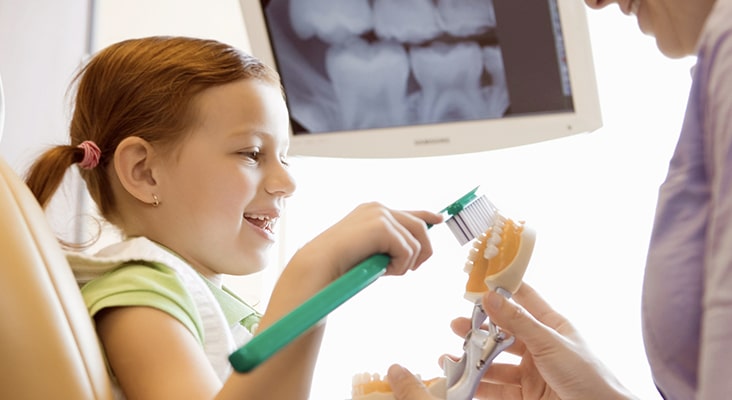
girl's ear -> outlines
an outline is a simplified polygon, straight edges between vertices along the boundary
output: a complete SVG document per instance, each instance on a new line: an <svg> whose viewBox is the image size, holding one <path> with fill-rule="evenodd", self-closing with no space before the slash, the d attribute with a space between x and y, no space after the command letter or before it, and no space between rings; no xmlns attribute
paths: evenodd
<svg viewBox="0 0 732 400"><path fill-rule="evenodd" d="M114 169L122 186L128 193L142 202L149 204L153 201L155 193L158 191L157 183L153 169L155 152L151 144L147 141L139 137L131 136L122 140L115 150L114 157Z"/></svg>

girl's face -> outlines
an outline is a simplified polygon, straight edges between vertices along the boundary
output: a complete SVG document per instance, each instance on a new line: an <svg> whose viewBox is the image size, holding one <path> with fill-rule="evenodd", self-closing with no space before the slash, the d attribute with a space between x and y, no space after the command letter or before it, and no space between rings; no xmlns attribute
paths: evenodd
<svg viewBox="0 0 732 400"><path fill-rule="evenodd" d="M676 58L694 54L701 30L715 0L585 0L586 4L593 8L601 8L612 3L618 3L620 8L626 15L633 14L637 16L638 24L642 32L655 36L659 50L668 57Z"/></svg>
<svg viewBox="0 0 732 400"><path fill-rule="evenodd" d="M155 212L164 212L165 232L161 243L182 256L200 272L210 277L220 274L240 275L260 271L266 264L269 249L275 241L277 222L285 205L285 199L294 193L295 183L287 168L286 155L288 148L289 121L287 109L279 88L275 85L252 79L246 79L205 90L196 98L197 114L191 132L177 151L164 158L162 172L158 177L160 206Z"/></svg>

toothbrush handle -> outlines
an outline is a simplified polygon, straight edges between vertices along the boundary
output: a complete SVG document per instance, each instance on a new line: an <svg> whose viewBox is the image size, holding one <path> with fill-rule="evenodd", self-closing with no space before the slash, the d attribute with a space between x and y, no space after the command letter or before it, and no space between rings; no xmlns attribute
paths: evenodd
<svg viewBox="0 0 732 400"><path fill-rule="evenodd" d="M372 283L385 272L390 259L386 254L377 254L365 260L322 289L312 297L254 337L246 344L230 355L229 360L235 370L239 372L249 372L320 321L336 308Z"/></svg>

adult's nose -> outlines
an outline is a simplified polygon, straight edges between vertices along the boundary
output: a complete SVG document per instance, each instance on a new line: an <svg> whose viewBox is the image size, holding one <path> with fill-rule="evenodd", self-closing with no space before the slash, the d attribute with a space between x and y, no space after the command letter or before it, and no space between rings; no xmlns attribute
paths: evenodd
<svg viewBox="0 0 732 400"><path fill-rule="evenodd" d="M617 1L615 0L585 0L585 4L586 3L588 7L595 9L599 9L604 7L608 5L609 4L614 3Z"/></svg>

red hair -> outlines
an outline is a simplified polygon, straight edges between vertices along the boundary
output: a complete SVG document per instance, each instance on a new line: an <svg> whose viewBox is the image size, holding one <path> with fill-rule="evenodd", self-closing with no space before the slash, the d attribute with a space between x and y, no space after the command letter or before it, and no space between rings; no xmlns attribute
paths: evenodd
<svg viewBox="0 0 732 400"><path fill-rule="evenodd" d="M181 142L194 117L193 98L204 89L244 79L256 79L279 86L279 78L275 71L257 59L223 43L211 40L181 37L149 37L124 41L107 47L94 56L74 78L75 92L73 116L70 125L70 144L53 147L41 155L28 170L26 182L42 206L46 207L61 183L68 168L83 159L84 153L78 145L87 140L92 141L99 147L101 154L99 165L93 169L79 170L102 217L114 223L117 213L111 187L108 168L117 146L125 137L138 136L151 143L172 147Z"/></svg>

